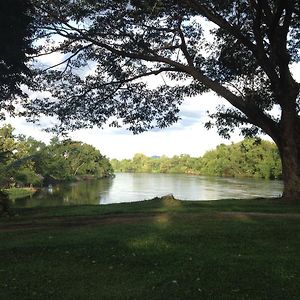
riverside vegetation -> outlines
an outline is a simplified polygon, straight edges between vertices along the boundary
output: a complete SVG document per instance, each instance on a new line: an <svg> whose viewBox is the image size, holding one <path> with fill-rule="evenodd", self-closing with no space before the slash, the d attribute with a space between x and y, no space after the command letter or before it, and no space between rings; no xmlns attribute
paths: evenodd
<svg viewBox="0 0 300 300"><path fill-rule="evenodd" d="M165 156L157 157L148 157L143 154L137 154L131 159L116 160L116 159L111 160L111 164L116 172L172 173L178 173L193 174L211 176L249 177L269 179L280 179L282 174L281 163L279 153L275 144L267 141L248 138L241 142L229 145L220 144L215 150L208 151L201 157L195 158L188 155L176 155L171 158Z"/></svg>
<svg viewBox="0 0 300 300"><path fill-rule="evenodd" d="M177 122L182 105L188 97L202 98L197 103L206 111L205 104L211 101L205 96L210 91L223 98L225 103L218 106L208 114L210 118L204 125L208 129L214 127L221 136L229 138L236 128L244 137L254 137L261 133L268 135L277 146L282 162L283 198L289 203L300 201L300 126L299 105L300 85L296 74L300 57L300 0L274 1L269 0L245 1L238 0L226 1L215 0L205 1L190 0L174 1L129 1L96 1L84 0L70 1L62 0L50 1L32 0L34 11L32 17L34 49L39 56L68 54L48 67L32 65L35 69L30 73L29 90L48 93L29 101L19 101L33 122L44 115L57 116L60 125L51 128L59 131L106 125L125 128L138 133L154 128L164 128ZM155 86L151 84L153 75L160 75L169 80L158 80ZM85 72L91 62L94 67L94 72ZM16 103L7 101L10 107Z"/></svg>
<svg viewBox="0 0 300 300"><path fill-rule="evenodd" d="M87 144L70 140L65 140L61 141L57 138L53 138L48 146L47 145L30 137L22 135L14 136L14 129L9 125L4 125L0 130L0 189L8 189L10 194L16 196L21 196L28 193L31 189L21 190L16 188L26 188L39 187L45 184L53 183L63 181L67 181L85 178L99 178L108 177L113 175L113 170L108 159L100 153L100 151Z"/></svg>
<svg viewBox="0 0 300 300"><path fill-rule="evenodd" d="M158 199L142 203L118 205L16 210L16 215L10 219L0 219L0 299L264 299L298 299L300 294L299 275L300 266L299 251L300 148L299 137L299 84L293 77L291 66L299 60L299 1L160 1L126 1L65 1L16 0L1 2L3 38L6 42L1 58L0 86L1 94L0 109L14 114L21 103L34 120L39 115L56 115L65 129L102 125L113 116L119 118L123 124L137 133L155 126L164 127L177 121L180 104L186 96L196 96L210 90L227 99L233 108L220 107L206 127L216 125L220 134L227 136L235 126L245 134L255 134L261 130L273 138L279 149L283 167L284 198L291 203L288 207L278 200L225 201L184 203L173 199ZM29 66L36 66L30 58L49 53L65 54L61 63L62 68L54 70L55 65L42 70L29 70ZM160 85L156 90L148 89L140 79L147 76L166 73L171 80L188 79L185 84ZM27 95L19 88L31 83L30 90L50 92L50 97L27 100ZM91 61L95 67L95 72L86 72L86 78L78 76L78 68L88 66ZM204 28L216 28L210 32L214 37L206 38ZM280 110L279 118L271 116L274 106ZM228 88L228 84L237 88L238 94ZM51 42L42 46L45 38ZM202 18L207 21L203 24L199 23Z"/></svg>

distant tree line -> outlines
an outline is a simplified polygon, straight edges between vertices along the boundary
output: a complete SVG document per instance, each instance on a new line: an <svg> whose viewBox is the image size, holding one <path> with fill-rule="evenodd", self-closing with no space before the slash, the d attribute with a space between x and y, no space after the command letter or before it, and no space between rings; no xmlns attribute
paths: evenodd
<svg viewBox="0 0 300 300"><path fill-rule="evenodd" d="M142 154L135 154L133 159L111 160L111 164L116 172L134 172L157 173L177 173L192 174L214 176L243 177L249 177L271 179L279 179L282 175L281 163L279 153L275 144L267 141L248 138L241 142L229 145L220 144L215 150L206 152L202 157L192 157L186 154L180 155L176 155L171 158L166 156L156 157L148 157Z"/></svg>
<svg viewBox="0 0 300 300"><path fill-rule="evenodd" d="M0 130L0 188L38 186L49 183L86 178L99 178L108 177L113 175L113 170L108 159L92 146L84 143L70 140L69 139L61 141L57 138L53 138L49 145L30 137L22 135L15 136L11 125L5 125Z"/></svg>

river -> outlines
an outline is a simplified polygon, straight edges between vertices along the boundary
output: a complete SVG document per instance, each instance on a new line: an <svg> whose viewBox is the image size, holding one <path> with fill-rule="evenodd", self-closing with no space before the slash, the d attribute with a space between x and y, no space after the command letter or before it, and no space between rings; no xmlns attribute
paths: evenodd
<svg viewBox="0 0 300 300"><path fill-rule="evenodd" d="M105 204L140 201L172 193L176 198L184 200L211 200L236 198L279 197L282 192L282 182L276 180L272 181L266 180L227 178L199 176L179 174L159 174L117 173L115 178L98 180L76 182L65 184L61 184L42 189L33 196L14 200L11 206L19 207L54 206L84 204Z"/></svg>

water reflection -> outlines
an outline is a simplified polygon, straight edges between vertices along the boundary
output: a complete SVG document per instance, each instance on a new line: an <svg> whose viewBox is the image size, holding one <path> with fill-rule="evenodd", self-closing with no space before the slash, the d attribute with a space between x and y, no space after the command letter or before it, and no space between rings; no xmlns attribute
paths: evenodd
<svg viewBox="0 0 300 300"><path fill-rule="evenodd" d="M281 195L282 191L282 182L278 181L247 179L225 178L215 177L197 176L178 174L137 174L123 173L117 175L113 182L112 187L106 192L104 197L101 197L101 204L124 202L130 202L153 198L157 196L162 196L171 193L178 199L187 200L210 200L232 198L245 198L268 197L277 197Z"/></svg>
<svg viewBox="0 0 300 300"><path fill-rule="evenodd" d="M40 191L31 197L15 200L13 205L23 207L86 204L104 204L124 202L133 202L156 197L172 193L176 198L186 200L209 200L229 198L276 197L280 196L282 192L282 182L276 181L211 177L185 175L179 174L144 174L118 173L114 179L106 179L91 181L85 181L66 184L54 185Z"/></svg>
<svg viewBox="0 0 300 300"><path fill-rule="evenodd" d="M102 179L100 180L94 180L77 182L65 184L60 184L47 187L40 190L35 194L33 196L19 199L16 199L13 204L14 206L23 207L46 206L78 205L79 204L92 204L96 205L100 203L101 199L100 192L103 191L103 192L110 189L112 181L112 179Z"/></svg>

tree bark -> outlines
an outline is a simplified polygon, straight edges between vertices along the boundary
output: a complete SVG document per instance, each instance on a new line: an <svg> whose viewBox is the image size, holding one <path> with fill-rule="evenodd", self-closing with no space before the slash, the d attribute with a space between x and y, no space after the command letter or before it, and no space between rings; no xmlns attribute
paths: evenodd
<svg viewBox="0 0 300 300"><path fill-rule="evenodd" d="M282 196L285 202L290 203L300 203L300 173L299 146L295 149L287 144L281 152L282 167L283 177L284 188Z"/></svg>
<svg viewBox="0 0 300 300"><path fill-rule="evenodd" d="M277 145L280 153L282 165L282 169L284 188L282 196L285 202L292 203L300 203L300 132L299 117L294 109L283 108L282 112L282 116L280 124L279 144L277 140Z"/></svg>

